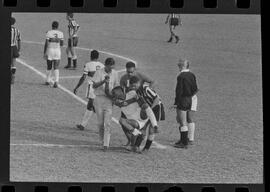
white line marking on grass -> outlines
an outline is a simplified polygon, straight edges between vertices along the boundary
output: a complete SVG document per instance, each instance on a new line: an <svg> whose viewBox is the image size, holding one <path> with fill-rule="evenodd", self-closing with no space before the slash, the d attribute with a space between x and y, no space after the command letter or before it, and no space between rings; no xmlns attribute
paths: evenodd
<svg viewBox="0 0 270 192"><path fill-rule="evenodd" d="M112 56L117 57L123 59L127 61L131 61L135 63L137 66L137 62L134 60L130 58L126 57L113 53L105 51L97 50L101 53L102 53ZM24 43L35 44L44 45L44 43L43 42L29 41L21 41ZM75 49L90 51L93 50L93 49L81 47L75 47ZM62 46L65 47L67 46Z"/></svg>

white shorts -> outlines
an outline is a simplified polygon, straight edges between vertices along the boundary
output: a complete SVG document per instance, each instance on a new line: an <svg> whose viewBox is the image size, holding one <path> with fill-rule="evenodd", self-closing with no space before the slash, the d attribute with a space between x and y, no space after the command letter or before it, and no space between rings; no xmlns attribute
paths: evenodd
<svg viewBox="0 0 270 192"><path fill-rule="evenodd" d="M191 111L197 111L197 106L198 100L196 95L195 94L192 98Z"/></svg>
<svg viewBox="0 0 270 192"><path fill-rule="evenodd" d="M60 60L61 58L61 49L57 48L48 48L47 52L48 60Z"/></svg>
<svg viewBox="0 0 270 192"><path fill-rule="evenodd" d="M150 118L148 118L144 120L138 119L140 120L135 120L137 121L139 125L139 129L142 129L146 124L149 119Z"/></svg>

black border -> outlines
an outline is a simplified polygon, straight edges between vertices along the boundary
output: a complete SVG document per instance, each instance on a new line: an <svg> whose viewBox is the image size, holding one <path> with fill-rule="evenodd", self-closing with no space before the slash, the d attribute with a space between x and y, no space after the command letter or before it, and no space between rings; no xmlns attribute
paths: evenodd
<svg viewBox="0 0 270 192"><path fill-rule="evenodd" d="M37 7L37 0L17 0L17 7L5 7L3 2L9 0L0 0L0 84L1 93L0 106L0 190L7 186L14 186L16 191L25 191L29 192L34 191L35 186L48 186L48 191L51 192L68 191L69 186L81 186L83 192L88 191L101 191L102 186L114 186L116 191L123 191L127 192L131 191L135 191L136 186L143 187L147 185L149 192L155 191L159 192L164 191L170 187L176 186L181 188L185 192L187 191L196 192L202 191L204 187L214 188L214 191L221 192L231 192L236 191L237 188L248 188L250 192L265 192L266 183L266 169L264 169L264 184L188 184L175 184L161 183L157 184L145 183L136 184L132 183L108 183L61 183L11 182L9 180L9 172L10 128L10 70L9 66L10 58L5 56L10 54L10 48L9 44L10 40L10 34L9 30L10 24L10 17L12 12L66 12L70 11L75 12L104 13L167 13L169 12L195 14L256 14L260 15L262 3L260 0L250 0L250 8L246 9L242 8L237 8L236 3L237 0L218 0L217 8L203 8L203 0L184 0L184 8L170 8L170 0L151 0L151 4L149 8L136 8L137 0L117 0L118 3L116 7L109 7L103 8L103 0L84 0L84 4L83 7L70 7L70 0L50 0L50 7ZM266 156L264 156L264 166L266 162ZM266 132L264 128L264 137ZM266 146L264 141L264 150ZM264 32L261 37L265 36ZM266 116L264 112L264 120Z"/></svg>

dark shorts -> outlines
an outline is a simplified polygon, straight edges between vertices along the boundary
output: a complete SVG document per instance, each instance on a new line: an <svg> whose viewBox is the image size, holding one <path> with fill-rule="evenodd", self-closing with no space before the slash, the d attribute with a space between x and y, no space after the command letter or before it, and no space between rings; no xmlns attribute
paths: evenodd
<svg viewBox="0 0 270 192"><path fill-rule="evenodd" d="M170 25L173 26L178 26L179 24L179 19L177 18L171 18L170 21Z"/></svg>
<svg viewBox="0 0 270 192"><path fill-rule="evenodd" d="M88 99L87 108L90 112L91 111L95 112L94 103L93 105L94 99L90 98Z"/></svg>
<svg viewBox="0 0 270 192"><path fill-rule="evenodd" d="M152 110L155 115L157 121L164 121L165 119L165 112L164 107L162 103L161 103L157 105L152 109Z"/></svg>
<svg viewBox="0 0 270 192"><path fill-rule="evenodd" d="M192 97L181 97L181 99L180 99L178 104L177 105L177 109L184 111L188 111L191 110L192 102Z"/></svg>
<svg viewBox="0 0 270 192"><path fill-rule="evenodd" d="M54 69L58 69L60 62L60 60L47 60L47 70L51 70L53 68Z"/></svg>
<svg viewBox="0 0 270 192"><path fill-rule="evenodd" d="M68 47L77 47L78 43L78 39L80 39L76 36L77 37L72 37L72 40L70 37L68 40Z"/></svg>
<svg viewBox="0 0 270 192"><path fill-rule="evenodd" d="M11 57L12 59L17 58L20 56L19 53L17 46L11 46Z"/></svg>

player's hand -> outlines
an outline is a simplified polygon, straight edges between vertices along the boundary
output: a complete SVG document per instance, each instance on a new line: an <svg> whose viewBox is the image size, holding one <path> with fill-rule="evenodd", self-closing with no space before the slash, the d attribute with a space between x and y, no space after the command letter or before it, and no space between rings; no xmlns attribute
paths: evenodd
<svg viewBox="0 0 270 192"><path fill-rule="evenodd" d="M76 96L77 90L77 89L76 87L73 91L73 92Z"/></svg>
<svg viewBox="0 0 270 192"><path fill-rule="evenodd" d="M105 78L105 83L109 83L110 79L110 76L106 75Z"/></svg>
<svg viewBox="0 0 270 192"><path fill-rule="evenodd" d="M122 107L125 107L129 104L125 101L124 101L120 103L121 108Z"/></svg>

